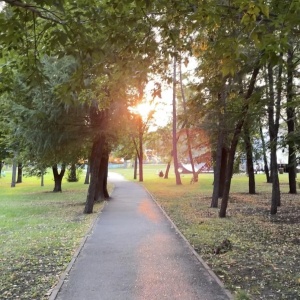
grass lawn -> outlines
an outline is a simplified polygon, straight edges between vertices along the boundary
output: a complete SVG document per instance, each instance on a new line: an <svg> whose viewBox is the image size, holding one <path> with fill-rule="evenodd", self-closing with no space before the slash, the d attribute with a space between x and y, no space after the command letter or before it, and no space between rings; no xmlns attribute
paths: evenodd
<svg viewBox="0 0 300 300"><path fill-rule="evenodd" d="M70 183L63 181L62 187L63 193L52 193L54 183L50 174L45 177L45 186L41 188L39 178L23 178L23 183L17 184L15 188L10 188L11 173L6 170L6 176L0 179L0 299L48 299L47 293L56 282L61 272L65 270L74 252L96 218L97 214L83 215L83 210L88 186L83 184L83 177L79 183ZM94 211L98 213L103 204L96 204Z"/></svg>
<svg viewBox="0 0 300 300"><path fill-rule="evenodd" d="M264 174L255 175L257 195L247 195L248 185L248 177L244 175L234 175L233 177L230 201L228 208L228 217L224 219L218 218L218 209L210 208L213 178L213 174L200 174L198 183L190 184L191 175L182 175L183 186L176 186L174 175L170 173L169 179L159 178L158 173L160 169L165 170L165 166L153 165L155 166L145 166L144 175L144 185L160 204L192 245L224 283L227 288L234 294L236 299L286 299L293 300L300 299L300 195L288 195L288 179L287 174L279 175L281 187L282 204L276 216L270 216L271 184L266 184ZM128 180L133 178L133 169L118 169L113 171L123 174ZM222 247L222 242L226 239L230 241L231 247ZM220 254L213 253L221 248Z"/></svg>
<svg viewBox="0 0 300 300"><path fill-rule="evenodd" d="M247 177L242 175L234 175L227 219L217 218L218 210L209 208L211 199L213 174L200 174L198 183L190 184L191 175L182 175L183 186L176 186L174 175L170 173L169 179L158 178L158 172L165 169L164 165L146 165L144 172L144 185L153 195L196 250L235 295L237 299L300 299L300 195L288 195L287 174L280 175L282 198L282 204L277 215L270 217L269 212L271 193L271 185L265 183L264 174L256 175L257 195L247 195ZM60 273L64 271L77 247L95 219L98 213L86 215L82 214L88 186L83 184L83 179L77 183L62 182L63 193L52 193L53 183L51 174L46 176L44 188L40 186L39 178L23 178L23 182L14 188L10 187L11 174L6 171L6 177L0 178L0 299L48 299L47 293L56 282ZM115 169L110 171L121 173L128 179L133 179L133 169ZM229 240L232 247L222 249L218 255L213 252L219 247L225 239ZM103 204L97 204L94 212L99 212Z"/></svg>

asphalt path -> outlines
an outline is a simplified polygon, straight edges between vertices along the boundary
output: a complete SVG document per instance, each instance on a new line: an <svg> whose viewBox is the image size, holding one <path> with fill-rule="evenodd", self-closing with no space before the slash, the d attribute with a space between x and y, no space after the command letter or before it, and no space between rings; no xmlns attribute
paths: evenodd
<svg viewBox="0 0 300 300"><path fill-rule="evenodd" d="M70 271L61 282L59 291L51 298L58 300L156 300L166 299L195 300L216 300L231 299L230 295L221 285L216 277L193 251L190 246L177 230L148 193L140 184L124 180L122 176L114 173L109 173L109 181L114 183L115 187L111 198L105 206L74 262Z"/></svg>

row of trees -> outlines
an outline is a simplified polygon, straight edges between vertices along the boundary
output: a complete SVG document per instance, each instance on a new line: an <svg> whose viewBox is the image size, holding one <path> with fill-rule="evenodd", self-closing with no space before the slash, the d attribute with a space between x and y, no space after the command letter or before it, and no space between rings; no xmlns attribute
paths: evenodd
<svg viewBox="0 0 300 300"><path fill-rule="evenodd" d="M297 88L299 44L299 28L298 19L300 8L298 1L246 1L242 0L180 1L109 0L77 1L67 0L17 1L5 0L3 9L0 13L1 32L0 85L1 109L0 146L24 163L29 163L41 171L52 165L57 191L66 165L74 163L83 158L89 158L91 176L85 209L86 213L92 213L94 200L108 196L106 188L108 156L111 150L121 143L123 138L133 135L131 128L136 118L127 109L142 101L146 84L153 74L160 74L166 81L173 82L175 91L178 78L175 71L177 66L193 57L196 65L195 72L189 83L188 94L181 85L181 98L185 106L177 124L173 118L173 155L176 147L178 124L182 128L199 128L208 132L215 162L214 183L212 206L218 207L218 198L222 197L220 216L225 218L234 163L239 142L243 138L249 174L249 193L256 193L253 169L253 139L257 133L269 130L269 140L265 142L271 152L270 177L273 187L271 206L271 214L275 214L280 203L280 195L276 151L280 143L288 145L290 192L296 194L296 156L299 137L296 130L298 109ZM280 120L286 120L287 134L279 136ZM158 83L154 96L159 94L160 85ZM175 116L176 98L174 93L173 102ZM142 160L140 144L136 148ZM57 163L62 166L60 174L57 170ZM138 134L142 134L141 123ZM172 64L174 73L169 71ZM177 183L181 184L177 174ZM266 168L267 177L270 171Z"/></svg>

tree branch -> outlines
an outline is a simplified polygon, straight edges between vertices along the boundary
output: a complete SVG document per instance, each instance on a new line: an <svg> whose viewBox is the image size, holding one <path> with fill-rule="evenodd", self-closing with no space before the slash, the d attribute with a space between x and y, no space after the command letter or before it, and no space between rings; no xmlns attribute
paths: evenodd
<svg viewBox="0 0 300 300"><path fill-rule="evenodd" d="M37 16L43 19L49 20L58 24L60 24L62 25L66 23L58 16L55 13L48 10L42 7L37 8L39 7L30 4L24 3L18 0L1 0L4 2L12 6L18 7L32 12L33 13ZM45 13L51 14L53 17L45 15Z"/></svg>

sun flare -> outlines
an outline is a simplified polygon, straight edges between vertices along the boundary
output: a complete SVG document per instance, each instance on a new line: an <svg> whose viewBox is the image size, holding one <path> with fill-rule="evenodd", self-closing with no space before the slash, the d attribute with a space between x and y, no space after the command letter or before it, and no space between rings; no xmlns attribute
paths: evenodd
<svg viewBox="0 0 300 300"><path fill-rule="evenodd" d="M135 110L135 112L139 114L142 118L144 122L145 121L148 119L150 113L153 109L153 106L148 103L141 103L137 105L134 110Z"/></svg>

